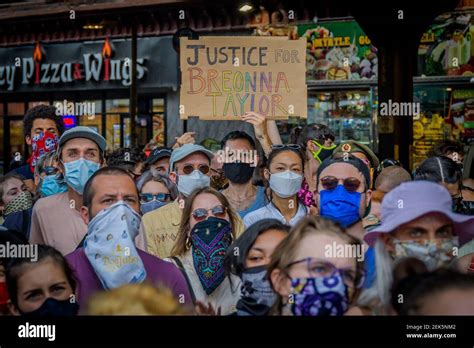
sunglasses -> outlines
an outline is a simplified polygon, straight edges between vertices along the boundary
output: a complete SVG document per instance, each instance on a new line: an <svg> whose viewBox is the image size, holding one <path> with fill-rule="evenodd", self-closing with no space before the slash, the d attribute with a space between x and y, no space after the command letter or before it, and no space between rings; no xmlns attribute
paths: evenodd
<svg viewBox="0 0 474 348"><path fill-rule="evenodd" d="M140 194L140 199L142 203L147 203L152 201L155 200L162 202L168 202L170 198L170 194L163 193L159 193L155 195L154 195L150 193L143 193L145 194Z"/></svg>
<svg viewBox="0 0 474 348"><path fill-rule="evenodd" d="M211 209L200 208L196 209L192 212L192 215L197 222L202 221L208 217L209 216L208 212L211 211L212 215L218 218L224 218L226 214L226 208L221 205L217 205Z"/></svg>
<svg viewBox="0 0 474 348"><path fill-rule="evenodd" d="M191 174L195 169L197 169L203 174L208 174L210 170L210 166L204 164L197 167L197 168L190 164L188 164L183 167L183 173L187 175Z"/></svg>
<svg viewBox="0 0 474 348"><path fill-rule="evenodd" d="M340 180L343 180L343 187L349 192L356 192L360 186L362 182L358 179L354 177L350 177L342 179L343 178L339 178L332 176L326 176L320 179L321 184L325 190L334 190L338 185Z"/></svg>
<svg viewBox="0 0 474 348"><path fill-rule="evenodd" d="M272 145L271 148L272 150L277 149L281 149L288 148L294 150L300 150L302 149L301 145L297 144L275 144L277 145Z"/></svg>
<svg viewBox="0 0 474 348"><path fill-rule="evenodd" d="M58 173L58 169L56 167L48 166L47 166L42 169L41 173L45 173L47 175L54 175Z"/></svg>

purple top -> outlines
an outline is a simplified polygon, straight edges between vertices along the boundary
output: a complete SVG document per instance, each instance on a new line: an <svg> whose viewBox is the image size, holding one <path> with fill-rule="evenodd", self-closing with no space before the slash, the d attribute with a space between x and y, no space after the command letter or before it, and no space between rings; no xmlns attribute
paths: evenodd
<svg viewBox="0 0 474 348"><path fill-rule="evenodd" d="M188 307L192 306L192 299L185 279L181 271L172 263L164 261L137 248L137 251L144 265L147 275L146 281L156 285L161 285L170 288L178 301ZM88 300L95 292L103 290L103 287L92 266L86 256L83 248L79 248L65 257L71 267L78 282L76 292L78 303L81 306L86 304Z"/></svg>
<svg viewBox="0 0 474 348"><path fill-rule="evenodd" d="M315 200L314 199L313 194L310 190L308 185L305 179L304 178L301 188L298 193L298 197L303 204L308 207L315 206L316 206Z"/></svg>

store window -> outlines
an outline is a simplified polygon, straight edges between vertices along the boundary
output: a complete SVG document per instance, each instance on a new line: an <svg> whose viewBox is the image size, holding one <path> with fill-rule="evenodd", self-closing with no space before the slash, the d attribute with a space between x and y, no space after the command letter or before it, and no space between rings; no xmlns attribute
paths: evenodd
<svg viewBox="0 0 474 348"><path fill-rule="evenodd" d="M49 105L51 104L47 101L32 101L34 102L29 102L28 105L28 109L30 109L36 106L41 105Z"/></svg>
<svg viewBox="0 0 474 348"><path fill-rule="evenodd" d="M21 116L23 117L25 113L25 104L23 103L8 103L7 110L7 115L10 116Z"/></svg>
<svg viewBox="0 0 474 348"><path fill-rule="evenodd" d="M157 146L164 146L165 142L165 122L164 117L165 111L164 98L160 98L158 99L153 99L152 108L152 117L153 127L152 142L156 143Z"/></svg>
<svg viewBox="0 0 474 348"><path fill-rule="evenodd" d="M121 122L124 126L123 133L123 142L124 146L130 146L131 141L130 140L130 121L124 121L129 118L129 106L130 102L129 99L111 99L106 101L106 132L107 148L112 151L121 147Z"/></svg>
<svg viewBox="0 0 474 348"><path fill-rule="evenodd" d="M361 90L323 91L320 92L309 91L308 96L308 118L299 120L279 121L277 123L281 132L283 142L289 141L289 134L292 128L298 125L302 126L306 124L315 123L325 124L333 130L336 136L336 143L340 143L348 140L355 140L367 145L376 151L375 132L375 128L376 106L373 101L374 100L372 90L368 89Z"/></svg>

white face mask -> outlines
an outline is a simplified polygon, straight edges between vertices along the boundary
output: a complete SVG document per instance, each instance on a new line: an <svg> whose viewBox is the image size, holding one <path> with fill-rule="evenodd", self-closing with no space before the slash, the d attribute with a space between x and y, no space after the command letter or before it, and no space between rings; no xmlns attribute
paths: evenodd
<svg viewBox="0 0 474 348"><path fill-rule="evenodd" d="M191 174L187 175L179 175L177 185L178 191L182 194L187 197L195 190L201 188L210 186L210 177L204 174L199 170L195 169Z"/></svg>
<svg viewBox="0 0 474 348"><path fill-rule="evenodd" d="M303 176L288 170L288 171L270 174L270 179L269 183L271 190L281 198L288 198L296 194L300 190L303 179Z"/></svg>

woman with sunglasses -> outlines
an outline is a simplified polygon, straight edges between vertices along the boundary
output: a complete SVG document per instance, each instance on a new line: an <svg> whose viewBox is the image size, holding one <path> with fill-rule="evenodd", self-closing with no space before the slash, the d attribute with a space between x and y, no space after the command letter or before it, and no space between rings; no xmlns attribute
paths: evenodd
<svg viewBox="0 0 474 348"><path fill-rule="evenodd" d="M244 218L244 223L247 228L257 221L268 218L276 219L283 223L291 226L297 223L298 220L307 215L309 211L307 207L300 203L297 194L300 189L303 180L304 166L304 156L300 146L296 144L289 144L285 145L273 145L272 150L268 156L267 167L264 171L264 176L268 180L270 193L268 198L269 204L248 214Z"/></svg>
<svg viewBox="0 0 474 348"><path fill-rule="evenodd" d="M142 174L137 183L137 187L139 191L141 211L144 214L159 208L177 199L178 193L176 186L167 176L160 174L155 171L149 170Z"/></svg>
<svg viewBox="0 0 474 348"><path fill-rule="evenodd" d="M202 312L202 308L212 308L221 314L229 314L235 310L235 306L240 297L239 286L240 280L236 277L226 278L224 267L224 261L227 250L233 241L242 231L243 226L239 222L238 215L231 209L228 201L221 193L210 187L196 189L186 200L176 243L171 253L171 258L167 260L172 262L181 269L188 283L189 289L198 313Z"/></svg>
<svg viewBox="0 0 474 348"><path fill-rule="evenodd" d="M292 143L299 144L305 152L305 164L304 181L298 195L302 203L310 208L315 209L316 205L313 195L313 193L316 189L317 183L315 179L317 170L323 160L331 156L336 146L334 143L335 139L335 134L330 128L322 124L309 124L302 127L301 126L293 128L290 134L290 142Z"/></svg>
<svg viewBox="0 0 474 348"><path fill-rule="evenodd" d="M36 186L36 193L38 197L45 197L68 191L67 190L67 185L64 180L60 178L58 167L57 156L56 152L49 152L42 156L36 163L34 175L34 182Z"/></svg>
<svg viewBox="0 0 474 348"><path fill-rule="evenodd" d="M362 246L358 240L347 234L338 226L332 222L319 217L306 217L290 230L289 236L279 244L272 255L268 270L273 288L278 295L277 301L270 314L278 315L309 316L339 316L344 315L352 304L356 301L364 279Z"/></svg>

